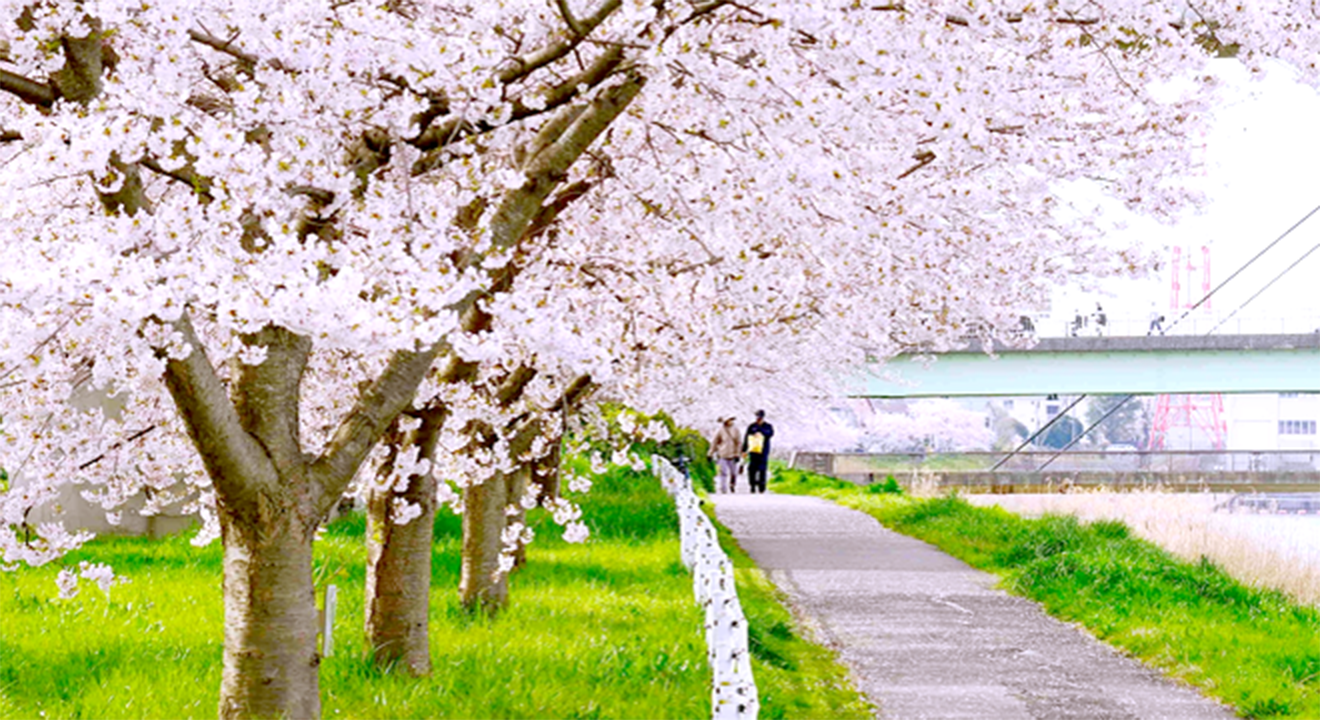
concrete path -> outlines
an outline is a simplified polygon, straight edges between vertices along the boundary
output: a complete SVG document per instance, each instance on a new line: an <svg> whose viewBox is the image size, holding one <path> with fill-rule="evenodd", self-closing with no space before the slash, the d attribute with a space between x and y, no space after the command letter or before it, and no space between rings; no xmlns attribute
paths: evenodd
<svg viewBox="0 0 1320 720"><path fill-rule="evenodd" d="M1077 628L1050 618L1033 602L994 589L996 577L974 569L924 543L889 531L867 515L817 498L765 494L750 496L741 482L738 495L714 495L718 516L750 555L793 600L801 616L815 628L819 639L836 648L859 690L880 706L881 718L1177 718L1234 718L1228 709L1122 655Z"/></svg>

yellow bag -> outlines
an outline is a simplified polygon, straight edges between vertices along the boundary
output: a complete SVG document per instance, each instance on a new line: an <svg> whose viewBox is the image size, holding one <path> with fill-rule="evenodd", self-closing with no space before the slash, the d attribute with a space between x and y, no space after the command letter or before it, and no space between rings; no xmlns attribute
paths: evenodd
<svg viewBox="0 0 1320 720"><path fill-rule="evenodd" d="M764 436L759 433L751 433L747 439L747 448L749 453L760 454L764 452Z"/></svg>

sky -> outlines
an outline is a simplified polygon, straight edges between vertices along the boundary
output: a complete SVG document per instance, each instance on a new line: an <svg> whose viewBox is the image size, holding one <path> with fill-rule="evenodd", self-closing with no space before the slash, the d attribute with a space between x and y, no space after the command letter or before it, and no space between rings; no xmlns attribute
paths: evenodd
<svg viewBox="0 0 1320 720"><path fill-rule="evenodd" d="M1202 283L1201 246L1211 248L1211 288L1225 280L1320 203L1320 91L1297 83L1288 68L1276 65L1260 79L1252 79L1236 60L1216 61L1225 88L1206 142L1205 173L1195 181L1208 198L1201 212L1189 211L1171 226L1129 213L1115 201L1106 212L1107 218L1127 226L1111 235L1116 248L1139 244L1157 253L1164 266L1145 280L1109 280L1097 290L1064 287L1054 295L1051 312L1035 320L1039 336L1063 336L1075 310L1090 314L1098 301L1105 308L1113 334L1146 334L1152 310L1166 316L1166 326L1183 313L1170 311L1170 249L1177 245L1191 252L1195 267L1189 282L1185 266L1181 278L1184 299L1199 300ZM1320 330L1320 251L1316 251L1217 329L1214 334L1289 332L1304 333ZM1296 260L1320 244L1320 216L1320 211L1215 294L1207 311L1197 311L1170 332L1206 334ZM825 448L841 431L814 426L785 428L796 446ZM1099 195L1080 191L1073 199L1078 207L1092 207Z"/></svg>
<svg viewBox="0 0 1320 720"><path fill-rule="evenodd" d="M1060 336L1076 310L1089 314L1100 301L1114 326L1114 334L1145 334L1153 310L1166 316L1166 325L1183 313L1169 313L1171 290L1169 266L1172 245L1191 250L1195 267L1189 284L1185 267L1182 276L1184 298L1190 286L1199 300L1202 283L1201 246L1210 247L1212 288L1224 280L1320 203L1320 91L1296 83L1287 67L1275 67L1255 81L1234 61L1221 61L1220 74L1225 81L1225 101L1218 106L1207 142L1205 176L1196 180L1209 199L1201 213L1189 212L1172 226L1130 215L1117 206L1108 213L1128 226L1113 236L1119 246L1136 242L1159 253L1165 267L1144 281L1107 281L1098 292L1066 287L1056 294L1050 315L1037 323L1041 336ZM1310 332L1320 328L1320 296L1314 285L1320 274L1320 249L1217 329L1214 334L1281 332ZM1320 244L1320 212L1212 297L1210 312L1197 311L1172 332L1204 334L1306 252Z"/></svg>

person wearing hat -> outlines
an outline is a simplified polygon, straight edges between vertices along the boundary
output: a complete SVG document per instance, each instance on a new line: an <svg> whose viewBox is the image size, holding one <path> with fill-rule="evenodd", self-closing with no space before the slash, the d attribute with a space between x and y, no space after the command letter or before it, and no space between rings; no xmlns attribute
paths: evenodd
<svg viewBox="0 0 1320 720"><path fill-rule="evenodd" d="M749 486L752 493L765 493L767 482L767 469L771 439L774 433L773 425L764 421L765 413L763 409L755 412L756 420L749 425L743 438L742 449L747 461Z"/></svg>
<svg viewBox="0 0 1320 720"><path fill-rule="evenodd" d="M721 424L710 444L710 457L717 463L717 488L720 493L736 492L736 484L740 454L741 439L734 423L736 419L732 416L719 419Z"/></svg>

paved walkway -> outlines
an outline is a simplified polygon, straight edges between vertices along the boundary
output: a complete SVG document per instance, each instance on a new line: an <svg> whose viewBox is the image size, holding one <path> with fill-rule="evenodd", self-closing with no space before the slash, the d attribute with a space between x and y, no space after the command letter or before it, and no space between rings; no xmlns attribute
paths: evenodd
<svg viewBox="0 0 1320 720"><path fill-rule="evenodd" d="M836 648L859 689L879 705L882 718L1177 718L1232 718L1234 713L1124 656L1071 625L1050 618L1034 603L993 588L997 578L972 568L922 542L889 531L867 515L817 498L767 494L750 496L741 482L738 495L715 495L718 517L778 586L787 592L821 639Z"/></svg>

